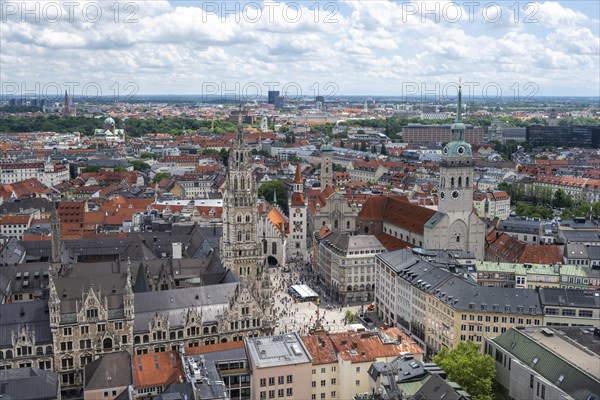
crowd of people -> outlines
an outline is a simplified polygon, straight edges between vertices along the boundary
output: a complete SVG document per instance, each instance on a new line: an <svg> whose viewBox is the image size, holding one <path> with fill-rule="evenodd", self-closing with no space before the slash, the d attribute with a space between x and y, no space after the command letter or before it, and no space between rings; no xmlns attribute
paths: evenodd
<svg viewBox="0 0 600 400"><path fill-rule="evenodd" d="M278 267L271 269L270 273L272 286L272 295L275 302L274 310L278 323L276 333L285 333L296 332L302 335L308 333L317 326L317 319L324 329L336 331L342 329L342 325L346 323L342 314L344 310L342 306L334 302L328 295L326 289L319 280L318 275L313 271L310 260L304 260L300 258L291 258L287 264L287 268ZM314 302L298 303L296 299L289 295L288 287L303 284L308 286L320 295L320 301Z"/></svg>

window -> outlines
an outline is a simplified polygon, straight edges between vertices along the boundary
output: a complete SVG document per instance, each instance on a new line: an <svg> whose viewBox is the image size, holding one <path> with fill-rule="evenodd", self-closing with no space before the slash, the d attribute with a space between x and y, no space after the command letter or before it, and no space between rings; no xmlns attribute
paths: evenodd
<svg viewBox="0 0 600 400"><path fill-rule="evenodd" d="M331 384L334 385L336 384L336 378L331 378Z"/></svg>
<svg viewBox="0 0 600 400"><path fill-rule="evenodd" d="M269 386L271 386L275 385L275 378L273 377L269 377Z"/></svg>
<svg viewBox="0 0 600 400"><path fill-rule="evenodd" d="M63 328L63 335L67 336L71 336L72 334L72 328L70 327L67 327Z"/></svg>
<svg viewBox="0 0 600 400"><path fill-rule="evenodd" d="M291 375L287 375L287 383L293 383L293 376Z"/></svg>
<svg viewBox="0 0 600 400"><path fill-rule="evenodd" d="M360 373L360 367L356 367L356 373Z"/></svg>
<svg viewBox="0 0 600 400"><path fill-rule="evenodd" d="M575 316L576 314L576 310L572 309L563 309L562 311L562 315L565 316Z"/></svg>
<svg viewBox="0 0 600 400"><path fill-rule="evenodd" d="M89 334L89 326L82 326L81 325L80 330L81 335L85 335Z"/></svg>
<svg viewBox="0 0 600 400"><path fill-rule="evenodd" d="M261 387L265 387L266 385L266 378L261 378L260 381L260 385Z"/></svg>
<svg viewBox="0 0 600 400"><path fill-rule="evenodd" d="M284 384L284 376L279 376L278 379L278 384L280 385Z"/></svg>
<svg viewBox="0 0 600 400"><path fill-rule="evenodd" d="M273 390L269 390L269 398L275 398L275 391Z"/></svg>
<svg viewBox="0 0 600 400"><path fill-rule="evenodd" d="M545 399L545 385L542 385L541 398L544 399Z"/></svg>
<svg viewBox="0 0 600 400"><path fill-rule="evenodd" d="M284 389L278 389L278 397L284 397Z"/></svg>
<svg viewBox="0 0 600 400"><path fill-rule="evenodd" d="M331 398L336 398L336 391L331 391Z"/></svg>
<svg viewBox="0 0 600 400"><path fill-rule="evenodd" d="M315 388L316 386L316 381L312 381L312 387Z"/></svg>
<svg viewBox="0 0 600 400"><path fill-rule="evenodd" d="M312 373L313 375L316 374L316 369L312 369Z"/></svg>
<svg viewBox="0 0 600 400"><path fill-rule="evenodd" d="M286 391L286 396L289 396L287 397L293 396L293 392L292 388L287 388Z"/></svg>
<svg viewBox="0 0 600 400"><path fill-rule="evenodd" d="M360 386L360 380L356 380L355 384L356 386Z"/></svg>
<svg viewBox="0 0 600 400"><path fill-rule="evenodd" d="M261 391L260 394L260 399L266 399L266 391Z"/></svg>
<svg viewBox="0 0 600 400"><path fill-rule="evenodd" d="M529 385L531 389L533 388L534 384L534 375L530 375L530 383Z"/></svg>
<svg viewBox="0 0 600 400"><path fill-rule="evenodd" d="M106 325L104 324L98 324L97 327L97 331L100 332L105 332L106 330Z"/></svg>
<svg viewBox="0 0 600 400"><path fill-rule="evenodd" d="M321 368L321 372L322 374L326 372L326 368Z"/></svg>
<svg viewBox="0 0 600 400"><path fill-rule="evenodd" d="M322 387L326 386L326 380L321 380L320 382L320 386Z"/></svg>
<svg viewBox="0 0 600 400"><path fill-rule="evenodd" d="M579 317L590 318L592 317L593 313L591 310L579 310Z"/></svg>
<svg viewBox="0 0 600 400"><path fill-rule="evenodd" d="M91 309L86 311L86 315L88 319L97 318L98 318L98 310L96 309Z"/></svg>
<svg viewBox="0 0 600 400"><path fill-rule="evenodd" d="M325 393L321 393L320 396L321 399L325 399Z"/></svg>

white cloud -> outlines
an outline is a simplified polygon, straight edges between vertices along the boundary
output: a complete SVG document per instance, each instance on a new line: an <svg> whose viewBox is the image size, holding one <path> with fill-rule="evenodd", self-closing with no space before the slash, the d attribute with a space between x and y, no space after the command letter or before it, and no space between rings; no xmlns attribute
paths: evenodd
<svg viewBox="0 0 600 400"><path fill-rule="evenodd" d="M461 22L453 23L443 12L453 3L448 0L437 2L441 21L436 24L433 15L407 8L407 2L375 1L361 0L334 4L340 8L315 11L311 3L301 2L301 10L286 9L284 3L267 0L258 11L246 8L247 14L222 17L199 4L144 0L135 2L135 7L115 15L110 2L84 2L102 6L102 19L95 24L78 15L72 23L65 19L53 24L46 21L21 23L18 14L0 25L0 76L3 81L80 82L99 81L105 88L116 82L137 82L144 93L193 93L206 82L224 82L233 88L236 82L262 81L300 82L308 93L310 84L336 81L343 93L393 94L405 82L429 83L456 80L458 76L483 82L500 81L507 87L516 82L538 81L546 93L556 94L554 79L560 79L562 85L569 84L573 95L595 95L598 87L600 41L593 17L569 7L569 2L537 2L536 24L514 23L507 5L503 4L503 19L494 25L482 20L481 9L476 9L473 22L468 21L465 8ZM136 23L124 23L123 19L132 12ZM336 22L325 23L327 15ZM436 3L429 1L427 7L432 8ZM526 16L521 9L520 20Z"/></svg>

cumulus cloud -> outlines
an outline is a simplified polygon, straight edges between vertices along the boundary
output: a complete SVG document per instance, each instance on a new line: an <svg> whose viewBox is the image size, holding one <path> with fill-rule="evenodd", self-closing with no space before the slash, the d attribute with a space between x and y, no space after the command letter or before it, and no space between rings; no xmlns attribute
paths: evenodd
<svg viewBox="0 0 600 400"><path fill-rule="evenodd" d="M459 76L482 81L499 81L507 88L514 83L540 82L541 93L557 94L555 80L570 87L573 95L597 95L600 43L596 19L566 2L551 1L521 4L518 15L510 4L502 3L501 18L492 21L494 10L468 9L449 0L408 2L358 0L347 2L305 2L289 3L271 0L247 3L228 3L227 12L219 8L222 3L141 0L125 3L84 1L71 11L66 8L41 10L39 21L29 15L23 20L22 10L2 9L0 29L0 79L11 82L99 82L106 88L115 83L136 82L142 93L196 93L207 82L220 82L229 88L249 82L298 82L309 95L314 83L336 82L341 93L374 94L395 94L408 82L429 83L456 80ZM30 6L42 2L25 2Z"/></svg>

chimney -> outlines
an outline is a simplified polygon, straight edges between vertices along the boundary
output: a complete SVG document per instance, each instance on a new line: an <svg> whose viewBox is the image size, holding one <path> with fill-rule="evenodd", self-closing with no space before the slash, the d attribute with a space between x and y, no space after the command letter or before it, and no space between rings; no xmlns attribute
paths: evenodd
<svg viewBox="0 0 600 400"><path fill-rule="evenodd" d="M357 348L357 343L358 342L354 341L352 343L352 348L355 349Z"/></svg>

